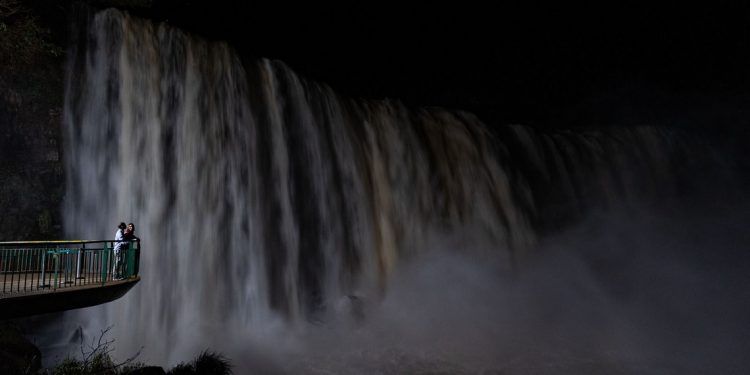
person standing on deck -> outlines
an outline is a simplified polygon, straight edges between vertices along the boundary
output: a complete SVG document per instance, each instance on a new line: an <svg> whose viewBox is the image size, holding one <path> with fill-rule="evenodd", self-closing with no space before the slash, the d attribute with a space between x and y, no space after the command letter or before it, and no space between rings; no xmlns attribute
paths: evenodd
<svg viewBox="0 0 750 375"><path fill-rule="evenodd" d="M122 261L122 248L126 243L124 240L124 232L127 226L123 221L118 226L115 236L115 243L113 249L114 256L113 269L112 276L113 280L117 280L121 278L122 270L121 271Z"/></svg>
<svg viewBox="0 0 750 375"><path fill-rule="evenodd" d="M137 275L139 266L140 246L140 239L134 234L135 230L135 227L133 223L128 223L123 235L123 239L127 241L124 246L126 248L131 250L129 251L135 251L133 258L135 262L132 266L131 274L127 275L130 276ZM122 267L127 269L127 266Z"/></svg>

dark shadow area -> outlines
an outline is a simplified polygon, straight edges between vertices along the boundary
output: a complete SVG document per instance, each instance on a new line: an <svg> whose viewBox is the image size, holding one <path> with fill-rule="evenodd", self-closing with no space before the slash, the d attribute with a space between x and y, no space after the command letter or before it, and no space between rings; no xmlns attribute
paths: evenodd
<svg viewBox="0 0 750 375"><path fill-rule="evenodd" d="M103 286L90 285L83 287L76 287L24 294L4 296L0 299L0 320L31 316L87 307L113 301L121 297L140 280L140 276L126 281L113 282Z"/></svg>

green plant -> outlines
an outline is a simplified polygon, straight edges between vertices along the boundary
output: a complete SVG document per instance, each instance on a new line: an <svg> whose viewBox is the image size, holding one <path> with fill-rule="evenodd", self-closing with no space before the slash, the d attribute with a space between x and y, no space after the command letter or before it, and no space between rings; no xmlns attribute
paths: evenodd
<svg viewBox="0 0 750 375"><path fill-rule="evenodd" d="M133 356L118 364L111 358L110 353L115 349L111 347L115 340L105 340L105 337L112 327L111 326L106 329L102 330L97 342L93 337L91 343L85 343L83 337L81 337L81 359L67 358L52 370L52 374L57 375L69 375L76 374L87 375L91 374L110 375L116 375L126 373L134 370L138 368L139 364L133 361L140 355L142 348Z"/></svg>
<svg viewBox="0 0 750 375"><path fill-rule="evenodd" d="M194 362L194 366L197 374L218 375L232 374L231 365L227 358L218 353L212 352L206 350L200 354Z"/></svg>
<svg viewBox="0 0 750 375"><path fill-rule="evenodd" d="M188 364L180 363L168 372L169 375L225 375L232 374L231 364L228 359L221 354L205 350L197 356L194 361Z"/></svg>
<svg viewBox="0 0 750 375"><path fill-rule="evenodd" d="M70 358L67 358L58 365L53 369L52 374L57 375L75 375L84 374L85 368L82 362L78 360Z"/></svg>

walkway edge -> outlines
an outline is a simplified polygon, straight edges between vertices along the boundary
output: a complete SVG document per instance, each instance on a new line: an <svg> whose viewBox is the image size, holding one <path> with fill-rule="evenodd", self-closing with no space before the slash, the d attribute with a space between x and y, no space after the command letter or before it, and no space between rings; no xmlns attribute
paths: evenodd
<svg viewBox="0 0 750 375"><path fill-rule="evenodd" d="M62 288L46 293L22 294L0 298L0 320L4 320L35 315L88 307L116 300L122 296L141 280L139 275L122 281L109 282L103 286L95 284L78 288Z"/></svg>

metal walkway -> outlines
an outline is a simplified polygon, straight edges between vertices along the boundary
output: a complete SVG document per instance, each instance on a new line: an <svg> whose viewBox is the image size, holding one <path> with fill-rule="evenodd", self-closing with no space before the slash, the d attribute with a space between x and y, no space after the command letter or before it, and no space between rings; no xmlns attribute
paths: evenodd
<svg viewBox="0 0 750 375"><path fill-rule="evenodd" d="M122 250L114 251L115 241L44 241L0 242L0 319L6 319L91 306L111 301L122 296L141 279L138 275L140 248L140 241L122 243Z"/></svg>

